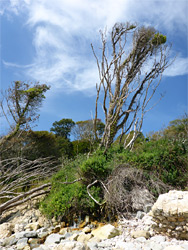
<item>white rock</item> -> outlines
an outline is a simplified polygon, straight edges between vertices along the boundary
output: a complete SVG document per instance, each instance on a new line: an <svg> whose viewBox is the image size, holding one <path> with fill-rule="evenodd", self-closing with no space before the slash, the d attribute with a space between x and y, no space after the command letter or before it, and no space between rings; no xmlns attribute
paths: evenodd
<svg viewBox="0 0 188 250"><path fill-rule="evenodd" d="M117 242L116 244L116 248L125 249L134 249L135 246L134 243L122 242Z"/></svg>
<svg viewBox="0 0 188 250"><path fill-rule="evenodd" d="M146 250L149 249L147 250L152 250L150 249L155 250L164 250L164 246L159 243L150 241L148 242L146 242L144 246L144 250L145 250L146 247Z"/></svg>
<svg viewBox="0 0 188 250"><path fill-rule="evenodd" d="M82 230L82 232L86 233L90 233L91 232L91 228L87 227L84 227Z"/></svg>
<svg viewBox="0 0 188 250"><path fill-rule="evenodd" d="M27 231L29 232L26 231L24 235L24 237L29 238L33 238L37 237L37 232L35 231Z"/></svg>
<svg viewBox="0 0 188 250"><path fill-rule="evenodd" d="M97 249L98 245L96 242L87 242L87 247L88 245L89 249Z"/></svg>
<svg viewBox="0 0 188 250"><path fill-rule="evenodd" d="M101 239L109 239L114 237L118 235L120 235L120 231L113 226L109 224L106 225L93 230L92 232L92 236L93 235L98 238Z"/></svg>
<svg viewBox="0 0 188 250"><path fill-rule="evenodd" d="M34 223L30 223L25 226L25 229L28 229L32 231L35 231L40 228L40 226L38 222L32 222Z"/></svg>
<svg viewBox="0 0 188 250"><path fill-rule="evenodd" d="M24 249L28 244L27 245L28 238L21 238L23 239L19 239L16 245L17 249L20 250Z"/></svg>
<svg viewBox="0 0 188 250"><path fill-rule="evenodd" d="M13 227L11 223L2 223L4 224L0 224L0 239L3 239L10 236L12 233L12 227Z"/></svg>
<svg viewBox="0 0 188 250"><path fill-rule="evenodd" d="M93 242L97 243L101 241L101 239L98 239L100 238L93 236L95 237L92 237L89 241L89 242Z"/></svg>
<svg viewBox="0 0 188 250"><path fill-rule="evenodd" d="M143 237L147 239L151 236L150 235L149 231L143 230L135 230L137 231L132 231L131 234L132 237L135 238Z"/></svg>
<svg viewBox="0 0 188 250"><path fill-rule="evenodd" d="M156 235L152 237L151 236L150 241L161 242L165 242L166 241L166 237L161 235Z"/></svg>
<svg viewBox="0 0 188 250"><path fill-rule="evenodd" d="M84 243L89 241L93 236L92 234L88 234L83 233L79 234L79 235L77 239L78 242L80 242Z"/></svg>
<svg viewBox="0 0 188 250"><path fill-rule="evenodd" d="M141 211L138 211L136 215L137 220L138 219L142 219L145 215L145 213Z"/></svg>
<svg viewBox="0 0 188 250"><path fill-rule="evenodd" d="M165 215L181 215L185 214L188 215L188 191L178 191L174 190L172 191L167 192L169 193L162 194L159 196L156 202L152 208L152 212L155 216L155 212L160 212Z"/></svg>
<svg viewBox="0 0 188 250"><path fill-rule="evenodd" d="M20 232L15 233L15 237L18 239L24 238L24 236L26 232L24 231Z"/></svg>
<svg viewBox="0 0 188 250"><path fill-rule="evenodd" d="M61 243L58 245L52 248L52 250L74 250L72 249L77 250L85 250L85 245L83 243L70 241L71 242L67 242Z"/></svg>
<svg viewBox="0 0 188 250"><path fill-rule="evenodd" d="M183 243L182 246L185 250L188 250L188 241L187 243Z"/></svg>
<svg viewBox="0 0 188 250"><path fill-rule="evenodd" d="M147 204L144 208L144 212L146 213L150 212L150 211L152 208L153 204Z"/></svg>
<svg viewBox="0 0 188 250"><path fill-rule="evenodd" d="M50 235L46 238L45 245L47 245L47 246L52 244L56 244L60 243L61 239L65 238L61 235L57 234L52 234Z"/></svg>
<svg viewBox="0 0 188 250"><path fill-rule="evenodd" d="M20 232L24 230L24 224L15 224L14 229L14 231L15 233Z"/></svg>
<svg viewBox="0 0 188 250"><path fill-rule="evenodd" d="M145 242L146 240L146 238L144 237L139 237L135 239L135 242Z"/></svg>
<svg viewBox="0 0 188 250"><path fill-rule="evenodd" d="M133 209L138 210L136 211L141 210L143 211L145 206L148 204L152 203L154 202L153 197L147 189L139 189L135 187L131 192L132 197L134 197L132 201L132 205Z"/></svg>

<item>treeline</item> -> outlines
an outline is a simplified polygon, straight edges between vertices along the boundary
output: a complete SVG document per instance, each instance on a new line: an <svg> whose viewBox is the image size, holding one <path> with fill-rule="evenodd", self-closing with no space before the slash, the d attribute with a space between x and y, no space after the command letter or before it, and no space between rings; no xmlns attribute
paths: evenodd
<svg viewBox="0 0 188 250"><path fill-rule="evenodd" d="M1 159L5 159L13 157L19 157L26 158L30 160L34 160L38 158L42 158L51 156L57 158L72 158L79 154L89 153L96 149L99 143L99 139L100 139L103 133L105 125L98 118L97 123L97 130L98 138L96 139L95 137L93 120L79 121L75 123L72 119L68 119L64 118L59 121L55 121L52 125L50 131L38 131L28 130L30 131L20 130L19 133L19 137L17 134L12 136L11 138L5 141L1 146ZM76 140L71 141L70 138L71 134Z"/></svg>

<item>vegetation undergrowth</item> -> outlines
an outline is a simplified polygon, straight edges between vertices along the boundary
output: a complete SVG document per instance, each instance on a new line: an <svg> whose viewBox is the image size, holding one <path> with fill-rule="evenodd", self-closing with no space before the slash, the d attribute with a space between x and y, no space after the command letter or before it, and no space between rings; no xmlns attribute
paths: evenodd
<svg viewBox="0 0 188 250"><path fill-rule="evenodd" d="M47 215L51 217L55 217L61 220L69 220L69 222L74 218L87 215L94 218L107 218L111 212L106 197L106 192L105 187L108 187L108 180L116 173L115 169L121 166L121 170L126 167L129 175L132 168L132 173L139 173L140 179L144 180L144 185L156 199L160 192L167 191L172 188L186 190L187 186L188 172L187 158L188 147L185 133L184 140L180 139L172 132L172 127L165 129L162 134L154 134L148 138L139 138L133 150L125 149L120 144L114 143L104 155L104 149L99 149L88 156L81 154L73 159L64 160L62 164L62 168L58 173L53 176L51 193L47 196L41 204L41 210ZM133 183L138 186L138 179L128 181ZM168 134L168 129L170 132L170 137ZM157 189L160 185L162 188ZM137 169L142 172L137 172ZM111 187L112 191L115 189ZM114 196L115 194L110 194Z"/></svg>

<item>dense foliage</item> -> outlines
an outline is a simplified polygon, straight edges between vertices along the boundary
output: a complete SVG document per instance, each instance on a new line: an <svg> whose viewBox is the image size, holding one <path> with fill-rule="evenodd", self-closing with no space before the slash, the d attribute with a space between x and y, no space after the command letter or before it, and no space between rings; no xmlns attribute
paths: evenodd
<svg viewBox="0 0 188 250"><path fill-rule="evenodd" d="M22 131L18 138L16 135L11 138L7 140L2 144L3 148L1 152L1 158L4 159L12 158L17 157L21 157L30 160L34 160L39 158L43 158L51 156L57 158L61 156L60 147L57 142L56 138L54 134L47 131L35 131L29 130L31 131Z"/></svg>
<svg viewBox="0 0 188 250"><path fill-rule="evenodd" d="M49 130L53 132L58 136L68 139L70 137L70 133L73 126L74 128L75 122L71 119L61 119L60 121L56 121L52 124L52 128Z"/></svg>
<svg viewBox="0 0 188 250"><path fill-rule="evenodd" d="M95 216L100 214L100 208L93 200L88 197L86 185L80 179L79 167L85 160L85 156L79 156L73 161L65 161L64 165L60 171L52 178L52 190L49 196L42 202L41 206L41 210L50 217L54 216L57 218L67 220L72 223L72 218L77 219L75 218L81 215L88 214ZM92 195L97 198L100 196L100 189L97 187L92 187Z"/></svg>
<svg viewBox="0 0 188 250"><path fill-rule="evenodd" d="M172 136L166 136L167 130L171 134L172 129L176 130L177 126L172 122L157 139L155 135L149 137L144 139L142 134L136 144L136 147L132 150L125 150L121 145L115 144L104 154L103 149L97 150L88 157L84 155L77 156L75 160L69 160L69 162L64 162L62 169L53 178L52 183L53 183L50 195L42 202L41 207L44 213L50 216L55 216L59 218L72 218L79 215L85 215L87 214L100 216L108 215L108 211L103 208L109 209L108 204L101 206L99 205L88 195L87 190L88 185L93 184L90 189L90 195L100 203L103 203L105 199L105 191L103 185L101 183L107 184L108 178L112 173L119 166L126 168L136 168L142 172L146 181L148 179L148 189L156 198L159 192L167 191L171 188L181 189L185 190L187 187L188 173L188 153L187 155L188 149L186 142L187 135L185 131L186 130L186 126L180 131L184 134L183 139L179 140L179 133L172 135L178 140L172 139ZM153 187L158 180L162 184L162 190L155 190ZM96 179L100 182L95 183ZM71 184L70 182L75 182Z"/></svg>

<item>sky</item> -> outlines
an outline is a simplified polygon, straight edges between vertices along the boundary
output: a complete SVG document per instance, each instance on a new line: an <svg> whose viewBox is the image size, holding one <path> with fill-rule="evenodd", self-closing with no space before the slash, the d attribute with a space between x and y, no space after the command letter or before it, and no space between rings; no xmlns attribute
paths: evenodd
<svg viewBox="0 0 188 250"><path fill-rule="evenodd" d="M50 130L54 121L58 121L64 118L70 118L74 121L87 120L93 118L95 112L96 84L99 81L96 61L92 53L91 42L97 50L101 47L100 40L99 30L110 29L117 22L127 22L136 23L140 26L152 26L163 34L167 36L167 42L172 45L170 56L170 60L176 56L175 62L163 73L162 81L158 89L154 100L159 98L161 93L165 93L165 95L158 105L148 112L144 120L142 131L145 134L151 131L157 131L168 125L169 121L182 117L188 109L188 0L141 0L52 0L0 0L0 89L4 90L9 87L12 82L16 80L38 82L47 84L52 87L46 94L46 98L40 110L40 117L35 130ZM7 128L3 120L0 121L1 131L5 131ZM99 118L104 119L102 108L99 114Z"/></svg>

